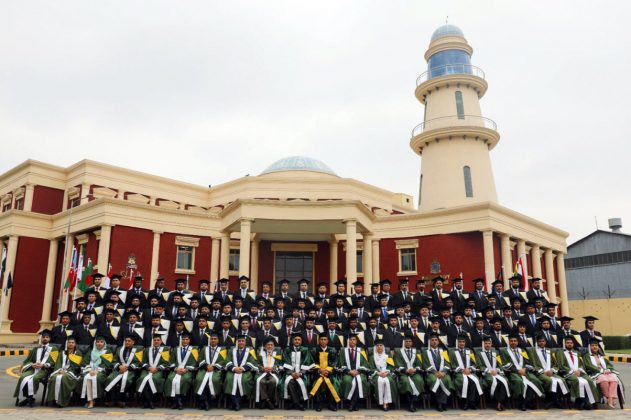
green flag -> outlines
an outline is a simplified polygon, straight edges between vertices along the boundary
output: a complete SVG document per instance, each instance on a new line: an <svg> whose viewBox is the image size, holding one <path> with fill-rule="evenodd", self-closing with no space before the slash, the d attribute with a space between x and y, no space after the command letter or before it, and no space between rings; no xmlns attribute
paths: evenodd
<svg viewBox="0 0 631 420"><path fill-rule="evenodd" d="M91 281L91 275L93 270L92 266L92 262L91 259L88 259L88 264L86 268L82 273L81 280L77 286L77 288L83 292L87 291L88 287L88 281L92 282Z"/></svg>

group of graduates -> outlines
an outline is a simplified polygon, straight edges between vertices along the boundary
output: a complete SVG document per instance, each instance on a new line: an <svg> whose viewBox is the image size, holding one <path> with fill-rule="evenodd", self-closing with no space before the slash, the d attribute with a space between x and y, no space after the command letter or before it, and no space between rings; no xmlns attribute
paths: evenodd
<svg viewBox="0 0 631 420"><path fill-rule="evenodd" d="M345 280L336 282L334 293L328 294L328 283L318 283L316 294L310 293L309 280L299 280L298 291L290 294L290 281L281 280L274 295L271 282L263 281L259 295L249 289L249 278L241 276L237 290L229 290L229 279L220 279L215 290L209 290L210 281L200 279L198 292L189 291L186 279L177 279L173 292L164 288L164 278L157 278L153 290L144 290L139 275L128 290L120 288L120 277L114 275L108 288L101 287L102 274L93 274L93 284L82 298L75 299L75 312L59 312L59 323L51 330L40 331L40 344L31 350L23 364L14 397L18 406L33 406L39 385L46 383L46 401L61 408L81 399L87 408L93 408L95 403L123 407L137 400L150 409L166 400L174 409L182 409L190 400L202 411L223 403L238 411L247 402L261 408L283 407L304 410L311 399L317 412L325 408L335 411L343 403L351 412L375 402L386 412L397 404L414 412L423 401L432 403L439 412L456 405L466 410L479 408L484 400L501 412L509 403L522 410L535 408L538 400L546 408L572 403L578 409L594 409L599 402L613 408L624 403L624 389L619 374L604 356L602 336L595 328L596 317L585 317L585 329L580 332L572 329L570 316L556 317L556 306L541 288L541 279L530 279L530 290L523 292L521 277L510 278L510 289L503 291L503 282L495 281L492 294L484 291L484 279L474 279L472 292L464 292L462 279L453 279L451 291L444 290L445 278L433 278L431 292L425 292L425 280L418 280L413 293L408 280L401 280L395 293L388 279L370 285L370 293L365 296L362 281L353 282L353 293L347 293Z"/></svg>

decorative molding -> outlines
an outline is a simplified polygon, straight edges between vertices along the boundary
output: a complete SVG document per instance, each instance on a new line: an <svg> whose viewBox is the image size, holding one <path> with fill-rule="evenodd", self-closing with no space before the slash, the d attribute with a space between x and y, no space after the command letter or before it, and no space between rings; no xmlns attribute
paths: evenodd
<svg viewBox="0 0 631 420"><path fill-rule="evenodd" d="M395 243L396 249L401 249L418 248L419 244L419 240L417 239L403 239L401 240L395 240Z"/></svg>
<svg viewBox="0 0 631 420"><path fill-rule="evenodd" d="M199 238L184 236L176 236L175 241L175 245L179 246L183 246L198 247L199 245Z"/></svg>
<svg viewBox="0 0 631 420"><path fill-rule="evenodd" d="M362 242L356 242L356 250L359 251L363 251L364 247L364 243ZM346 246L347 242L345 240L343 243L343 251L346 252Z"/></svg>
<svg viewBox="0 0 631 420"><path fill-rule="evenodd" d="M20 187L13 190L13 196L16 200L24 197L26 189L24 187Z"/></svg>
<svg viewBox="0 0 631 420"><path fill-rule="evenodd" d="M92 191L92 196L95 198L100 198L105 197L114 198L116 197L118 193L114 190L110 188L104 187L94 187Z"/></svg>
<svg viewBox="0 0 631 420"><path fill-rule="evenodd" d="M134 193L130 193L128 192L126 197L127 201L129 201L141 204L149 204L150 198L142 194Z"/></svg>
<svg viewBox="0 0 631 420"><path fill-rule="evenodd" d="M160 199L161 200L156 200L156 205L160 207L170 208L171 209L176 209L176 210L180 208L180 204L174 201L170 200Z"/></svg>
<svg viewBox="0 0 631 420"><path fill-rule="evenodd" d="M75 236L76 240L79 245L85 244L88 242L89 238L89 233L82 233L84 234L79 234Z"/></svg>
<svg viewBox="0 0 631 420"><path fill-rule="evenodd" d="M5 194L0 198L2 205L3 205L11 203L13 199L13 196L11 192Z"/></svg>
<svg viewBox="0 0 631 420"><path fill-rule="evenodd" d="M318 248L317 243L272 243L271 248L272 252L317 252Z"/></svg>
<svg viewBox="0 0 631 420"><path fill-rule="evenodd" d="M76 187L72 187L67 190L67 196L68 200L71 200L79 197L81 193L81 189L82 188L74 186Z"/></svg>

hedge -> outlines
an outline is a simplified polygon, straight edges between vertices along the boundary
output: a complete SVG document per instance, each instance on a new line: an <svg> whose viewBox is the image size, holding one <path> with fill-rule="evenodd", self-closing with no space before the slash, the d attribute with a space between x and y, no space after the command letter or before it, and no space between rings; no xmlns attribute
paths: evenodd
<svg viewBox="0 0 631 420"><path fill-rule="evenodd" d="M613 349L631 349L631 336L603 336L603 340L606 350Z"/></svg>

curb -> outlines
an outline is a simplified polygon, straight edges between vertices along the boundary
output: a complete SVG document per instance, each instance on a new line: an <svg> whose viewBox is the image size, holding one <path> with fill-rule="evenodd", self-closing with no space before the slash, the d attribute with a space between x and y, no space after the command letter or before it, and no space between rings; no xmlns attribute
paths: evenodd
<svg viewBox="0 0 631 420"><path fill-rule="evenodd" d="M24 350L14 350L0 351L0 357L19 356L28 355L30 351L31 350L26 349L22 349Z"/></svg>
<svg viewBox="0 0 631 420"><path fill-rule="evenodd" d="M631 363L631 356L621 356L611 355L607 355L608 360L612 362L618 362L627 363Z"/></svg>

